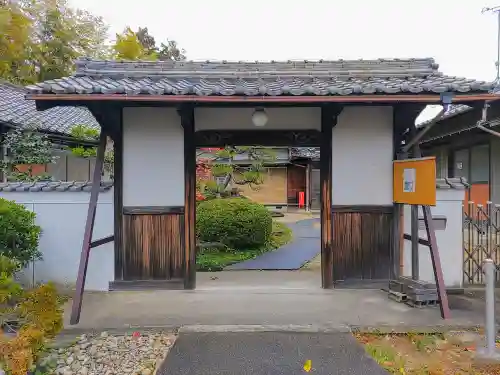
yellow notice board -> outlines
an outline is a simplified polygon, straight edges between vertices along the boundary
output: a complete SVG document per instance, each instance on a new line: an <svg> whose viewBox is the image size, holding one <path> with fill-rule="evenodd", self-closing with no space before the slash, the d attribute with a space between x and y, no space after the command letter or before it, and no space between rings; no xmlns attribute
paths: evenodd
<svg viewBox="0 0 500 375"><path fill-rule="evenodd" d="M436 164L435 157L426 157L424 158L397 160L393 162L393 199L395 203L415 205L421 205L436 206Z"/></svg>

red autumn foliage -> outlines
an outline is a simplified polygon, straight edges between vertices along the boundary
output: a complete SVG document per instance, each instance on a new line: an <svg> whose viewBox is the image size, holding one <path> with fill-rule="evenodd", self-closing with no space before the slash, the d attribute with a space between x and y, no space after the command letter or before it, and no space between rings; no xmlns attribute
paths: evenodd
<svg viewBox="0 0 500 375"><path fill-rule="evenodd" d="M196 170L197 187L199 186L198 182L205 181L209 180L211 177L211 173L210 160L205 158L203 159L197 159ZM200 150L211 153L215 153L223 148L201 148ZM204 195L198 190L196 192L196 201L200 201L205 199Z"/></svg>

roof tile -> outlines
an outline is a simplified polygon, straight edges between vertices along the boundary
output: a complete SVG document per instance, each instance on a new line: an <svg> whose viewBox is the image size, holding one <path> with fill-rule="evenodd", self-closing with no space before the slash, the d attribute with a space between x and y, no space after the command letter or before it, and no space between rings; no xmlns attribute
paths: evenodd
<svg viewBox="0 0 500 375"><path fill-rule="evenodd" d="M232 96L329 95L376 94L466 92L478 92L491 90L494 84L458 77L446 76L438 71L438 66L432 58L416 59L389 59L365 60L258 62L238 62L216 61L199 62L189 61L176 62L172 61L114 61L83 59L76 61L77 71L73 76L31 85L28 89L30 93L74 94L125 94L130 96L145 95L188 95L209 96L213 95Z"/></svg>
<svg viewBox="0 0 500 375"><path fill-rule="evenodd" d="M0 192L79 192L83 191L88 192L92 190L92 182L88 181L42 181L38 182L14 182L0 183ZM100 185L100 190L101 192L109 190L113 187L113 181L102 181Z"/></svg>
<svg viewBox="0 0 500 375"><path fill-rule="evenodd" d="M87 108L81 107L56 107L43 111L37 111L35 101L24 99L27 92L23 87L16 86L12 84L0 81L0 123L28 129L33 129L69 135L72 127L79 125L85 125L96 129L100 128L99 124ZM71 85L66 83L65 88L70 89Z"/></svg>

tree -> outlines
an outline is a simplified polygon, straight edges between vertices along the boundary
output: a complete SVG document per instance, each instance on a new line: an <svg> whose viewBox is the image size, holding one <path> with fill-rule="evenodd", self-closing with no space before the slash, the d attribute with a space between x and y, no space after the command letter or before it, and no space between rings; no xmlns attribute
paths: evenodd
<svg viewBox="0 0 500 375"><path fill-rule="evenodd" d="M116 59L131 60L156 60L157 58L156 52L151 52L150 47L145 47L141 42L137 33L133 31L130 27L126 27L122 33L116 35L116 41L113 47ZM142 30L141 36L144 40L146 34L148 37L147 28ZM145 39L148 43L151 41Z"/></svg>
<svg viewBox="0 0 500 375"><path fill-rule="evenodd" d="M186 59L185 53L185 49L179 49L177 42L172 40L168 40L166 45L162 42L158 52L158 56L159 60L163 61L168 60L181 61Z"/></svg>
<svg viewBox="0 0 500 375"><path fill-rule="evenodd" d="M197 159L197 200L208 198L221 197L228 194L227 190L229 185L238 186L246 185L253 189L257 189L264 181L263 171L265 164L273 162L276 158L274 152L267 148L250 146L228 146L221 149L201 149ZM251 161L250 165L241 165L234 162L237 155L241 155L245 154L247 159ZM209 153L212 157L198 158L205 153ZM222 177L222 182L217 180L218 177Z"/></svg>
<svg viewBox="0 0 500 375"><path fill-rule="evenodd" d="M171 60L178 61L185 60L185 50L179 48L176 41L171 40L167 40L167 44L161 43L159 47L156 45L156 41L154 37L150 35L147 27L143 28L139 27L139 28L136 34L141 44L144 48L148 55L155 55L158 59L162 61Z"/></svg>
<svg viewBox="0 0 500 375"><path fill-rule="evenodd" d="M105 43L107 36L108 27L101 17L95 16L88 12L70 7L66 0L4 0L5 5L0 6L0 77L14 83L25 84L56 78L69 75L73 72L75 59L81 56L100 58L110 57L109 48Z"/></svg>
<svg viewBox="0 0 500 375"><path fill-rule="evenodd" d="M80 56L95 57L106 57L107 51L105 44L108 28L104 23L101 17L97 17L86 11L71 8L65 0L31 0L27 9L34 22L34 31L31 39L32 43L32 56L31 60L37 74L36 81L42 81L70 75L74 69L74 61Z"/></svg>
<svg viewBox="0 0 500 375"><path fill-rule="evenodd" d="M13 83L20 84L24 83L27 77L31 77L33 73L25 62L28 58L28 51L26 46L30 44L30 36L32 28L32 21L28 16L16 2L8 1L0 5L0 78L7 80Z"/></svg>

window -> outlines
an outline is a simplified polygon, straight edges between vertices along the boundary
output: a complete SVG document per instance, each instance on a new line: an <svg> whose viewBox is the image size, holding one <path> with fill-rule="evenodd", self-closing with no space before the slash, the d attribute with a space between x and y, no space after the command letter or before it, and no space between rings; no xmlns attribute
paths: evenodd
<svg viewBox="0 0 500 375"><path fill-rule="evenodd" d="M470 183L489 183L489 172L490 168L489 163L489 145L481 145L479 146L475 146L470 149Z"/></svg>

